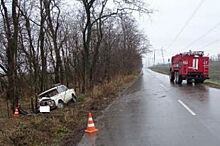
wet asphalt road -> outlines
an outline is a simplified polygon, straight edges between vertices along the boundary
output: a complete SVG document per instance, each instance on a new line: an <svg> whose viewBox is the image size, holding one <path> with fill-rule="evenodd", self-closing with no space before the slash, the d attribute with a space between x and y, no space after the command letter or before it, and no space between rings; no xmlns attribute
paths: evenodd
<svg viewBox="0 0 220 146"><path fill-rule="evenodd" d="M208 87L204 85L187 85L185 81L182 86L169 83L169 77L152 71L145 68L143 71L143 75L133 86L128 89L126 93L107 108L102 117L101 116L95 124L99 131L96 135L91 136L85 135L78 146L88 146L92 145L101 146L220 146L220 90Z"/></svg>

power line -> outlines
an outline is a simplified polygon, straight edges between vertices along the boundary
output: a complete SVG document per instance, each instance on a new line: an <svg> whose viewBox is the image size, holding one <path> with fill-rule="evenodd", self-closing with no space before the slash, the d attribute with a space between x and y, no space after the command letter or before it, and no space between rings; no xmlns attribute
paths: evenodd
<svg viewBox="0 0 220 146"><path fill-rule="evenodd" d="M207 36L207 35L213 31L218 27L220 26L220 22L218 23L213 27L211 28L205 33L198 38L189 43L186 47L187 48L191 46L195 43L199 41L203 38Z"/></svg>
<svg viewBox="0 0 220 146"><path fill-rule="evenodd" d="M176 41L185 29L195 15L204 2L206 0L201 0L200 2L193 12L187 20L181 29L177 34L175 38L168 46L169 49L174 43L175 41L176 43Z"/></svg>
<svg viewBox="0 0 220 146"><path fill-rule="evenodd" d="M204 45L201 47L199 48L204 48L214 44L220 42L220 39L218 39L213 41L212 41L208 43L205 45Z"/></svg>

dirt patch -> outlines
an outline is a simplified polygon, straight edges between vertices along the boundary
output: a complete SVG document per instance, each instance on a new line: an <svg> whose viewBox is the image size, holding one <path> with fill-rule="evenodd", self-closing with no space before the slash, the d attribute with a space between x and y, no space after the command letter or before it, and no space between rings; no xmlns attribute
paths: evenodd
<svg viewBox="0 0 220 146"><path fill-rule="evenodd" d="M79 101L75 104L71 103L63 109L55 110L48 114L41 114L26 116L21 116L17 118L12 116L9 118L0 118L0 145L17 145L15 146L23 145L21 146L30 145L34 146L45 145L54 145L73 146L77 144L81 139L84 133L84 129L86 128L87 124L87 116L88 112L92 112L94 120L102 113L101 111L105 109L118 95L122 91L133 84L133 82L139 77L139 73L138 75L134 75L122 76L110 82L102 84L101 86L96 86L89 94L80 96Z"/></svg>

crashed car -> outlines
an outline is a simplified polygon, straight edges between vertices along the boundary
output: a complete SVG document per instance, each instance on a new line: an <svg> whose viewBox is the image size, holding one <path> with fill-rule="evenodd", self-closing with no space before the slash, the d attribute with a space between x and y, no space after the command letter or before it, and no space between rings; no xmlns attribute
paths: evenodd
<svg viewBox="0 0 220 146"><path fill-rule="evenodd" d="M56 86L39 94L38 97L38 107L43 106L50 106L50 110L57 108L63 108L64 106L64 104L66 104L71 101L76 102L77 98L76 99L76 94L74 89L69 89L64 85L59 85L57 86Z"/></svg>

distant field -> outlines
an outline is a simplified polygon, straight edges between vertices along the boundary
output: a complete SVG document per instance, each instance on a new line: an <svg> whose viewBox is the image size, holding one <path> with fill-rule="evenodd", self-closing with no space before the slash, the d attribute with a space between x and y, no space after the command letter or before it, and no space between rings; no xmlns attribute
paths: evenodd
<svg viewBox="0 0 220 146"><path fill-rule="evenodd" d="M153 66L149 67L151 70L165 74L169 74L169 64L160 64Z"/></svg>
<svg viewBox="0 0 220 146"><path fill-rule="evenodd" d="M214 61L216 62L211 62L210 65L210 81L211 81L215 82L220 83L220 62Z"/></svg>
<svg viewBox="0 0 220 146"><path fill-rule="evenodd" d="M220 61L211 61L210 64L209 73L210 79L205 81L205 82L211 86L214 86L214 88L216 84L216 86L219 85L220 87ZM169 64L159 64L151 67L149 67L151 70L165 74L169 74Z"/></svg>

